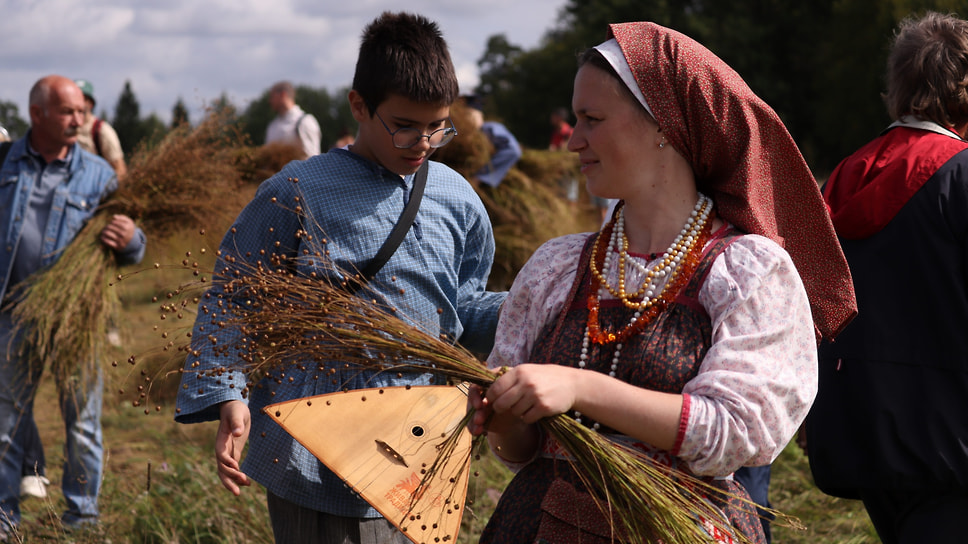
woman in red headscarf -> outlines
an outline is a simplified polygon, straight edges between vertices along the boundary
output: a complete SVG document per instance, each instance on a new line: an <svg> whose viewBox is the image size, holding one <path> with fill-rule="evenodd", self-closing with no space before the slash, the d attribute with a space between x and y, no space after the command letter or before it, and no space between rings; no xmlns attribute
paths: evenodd
<svg viewBox="0 0 968 544"><path fill-rule="evenodd" d="M470 395L477 412L470 430L486 433L493 451L517 471L484 532L482 542L595 542L593 526L611 526L595 508L573 512L582 501L568 495L581 488L560 447L534 424L542 418L564 413L616 441L629 444L741 498L746 492L730 477L739 467L770 464L793 437L817 393L817 339L835 335L856 312L850 277L814 179L782 122L727 65L691 38L651 23L611 24L609 40L583 55L574 83L573 106L577 120L568 148L579 155L589 190L597 196L622 200L609 222L599 233L564 236L542 245L519 274L502 311L490 367L509 367L481 397ZM713 537L731 543L739 533L749 542L765 541L753 508L739 500L718 501L718 505L737 533ZM610 529L597 537L610 542Z"/></svg>

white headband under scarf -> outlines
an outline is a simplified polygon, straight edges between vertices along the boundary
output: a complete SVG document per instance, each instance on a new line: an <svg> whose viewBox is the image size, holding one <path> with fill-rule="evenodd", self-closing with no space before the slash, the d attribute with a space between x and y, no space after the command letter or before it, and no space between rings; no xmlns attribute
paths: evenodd
<svg viewBox="0 0 968 544"><path fill-rule="evenodd" d="M609 63L621 79L639 102L654 119L655 117L633 75L630 67L617 41L612 38L595 47Z"/></svg>

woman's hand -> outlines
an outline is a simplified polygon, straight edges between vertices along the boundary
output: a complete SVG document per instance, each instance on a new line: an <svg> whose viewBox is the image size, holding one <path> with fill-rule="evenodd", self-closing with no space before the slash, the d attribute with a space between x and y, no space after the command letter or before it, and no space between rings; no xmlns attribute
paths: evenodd
<svg viewBox="0 0 968 544"><path fill-rule="evenodd" d="M675 444L680 427L684 395L659 392L632 385L602 373L552 364L524 364L506 370L488 389L482 402L488 411L490 422L486 424L489 438L495 443L492 433L501 433L501 444L507 450L521 451L516 440L525 440L524 430L544 418L577 411L605 426L663 449L671 449Z"/></svg>
<svg viewBox="0 0 968 544"><path fill-rule="evenodd" d="M512 411L496 411L493 406L496 394L492 393L493 389L498 382L507 383L506 376L514 370L504 368L494 371L500 375L495 382L486 390L477 385L471 385L468 394L468 406L475 411L468 425L468 429L474 436L486 434L491 448L496 454L507 462L516 463L524 462L533 457L539 446L540 435L534 421L528 422ZM498 390L504 390L503 385Z"/></svg>
<svg viewBox="0 0 968 544"><path fill-rule="evenodd" d="M488 388L485 400L486 404L492 412L508 417L512 417L529 424L534 423L543 418L567 412L572 409L577 399L581 371L574 368L555 365L524 364L509 369Z"/></svg>
<svg viewBox="0 0 968 544"><path fill-rule="evenodd" d="M497 370L500 375L487 390L472 384L468 393L469 407L476 411L468 426L469 431L476 436L488 431L504 433L521 423L532 424L545 417L553 416L568 411L575 401L575 381L578 377L573 368L550 365L525 364L516 367Z"/></svg>

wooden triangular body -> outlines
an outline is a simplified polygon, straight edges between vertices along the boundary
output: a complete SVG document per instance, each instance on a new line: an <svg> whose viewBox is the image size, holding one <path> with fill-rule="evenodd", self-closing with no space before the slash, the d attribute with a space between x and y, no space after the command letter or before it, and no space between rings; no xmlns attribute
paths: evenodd
<svg viewBox="0 0 968 544"><path fill-rule="evenodd" d="M352 390L298 399L266 406L263 411L415 543L457 542L466 494L472 443L471 435L462 425L467 403L466 388L451 386L410 386ZM451 436L453 450L435 467L440 451ZM417 488L428 471L435 473L416 497Z"/></svg>

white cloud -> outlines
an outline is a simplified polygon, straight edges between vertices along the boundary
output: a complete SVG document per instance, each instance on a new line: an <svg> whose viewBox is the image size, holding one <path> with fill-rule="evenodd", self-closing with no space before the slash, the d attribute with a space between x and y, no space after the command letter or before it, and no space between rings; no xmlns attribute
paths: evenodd
<svg viewBox="0 0 968 544"><path fill-rule="evenodd" d="M382 12L404 10L422 14L438 23L449 44L462 91L470 91L478 82L477 63L491 35L504 33L511 42L527 48L537 45L542 35L554 25L564 0L494 0L488 3L473 1L413 0L405 5L385 0L137 0L0 0L0 100L17 103L22 117L27 118L26 100L30 85L51 72L94 82L99 112L107 110L111 116L125 82L130 81L144 116L152 112L167 121L175 101L181 96L197 120L203 106L224 94L242 109L278 79L289 79L295 83L336 90L350 85L362 28Z"/></svg>

